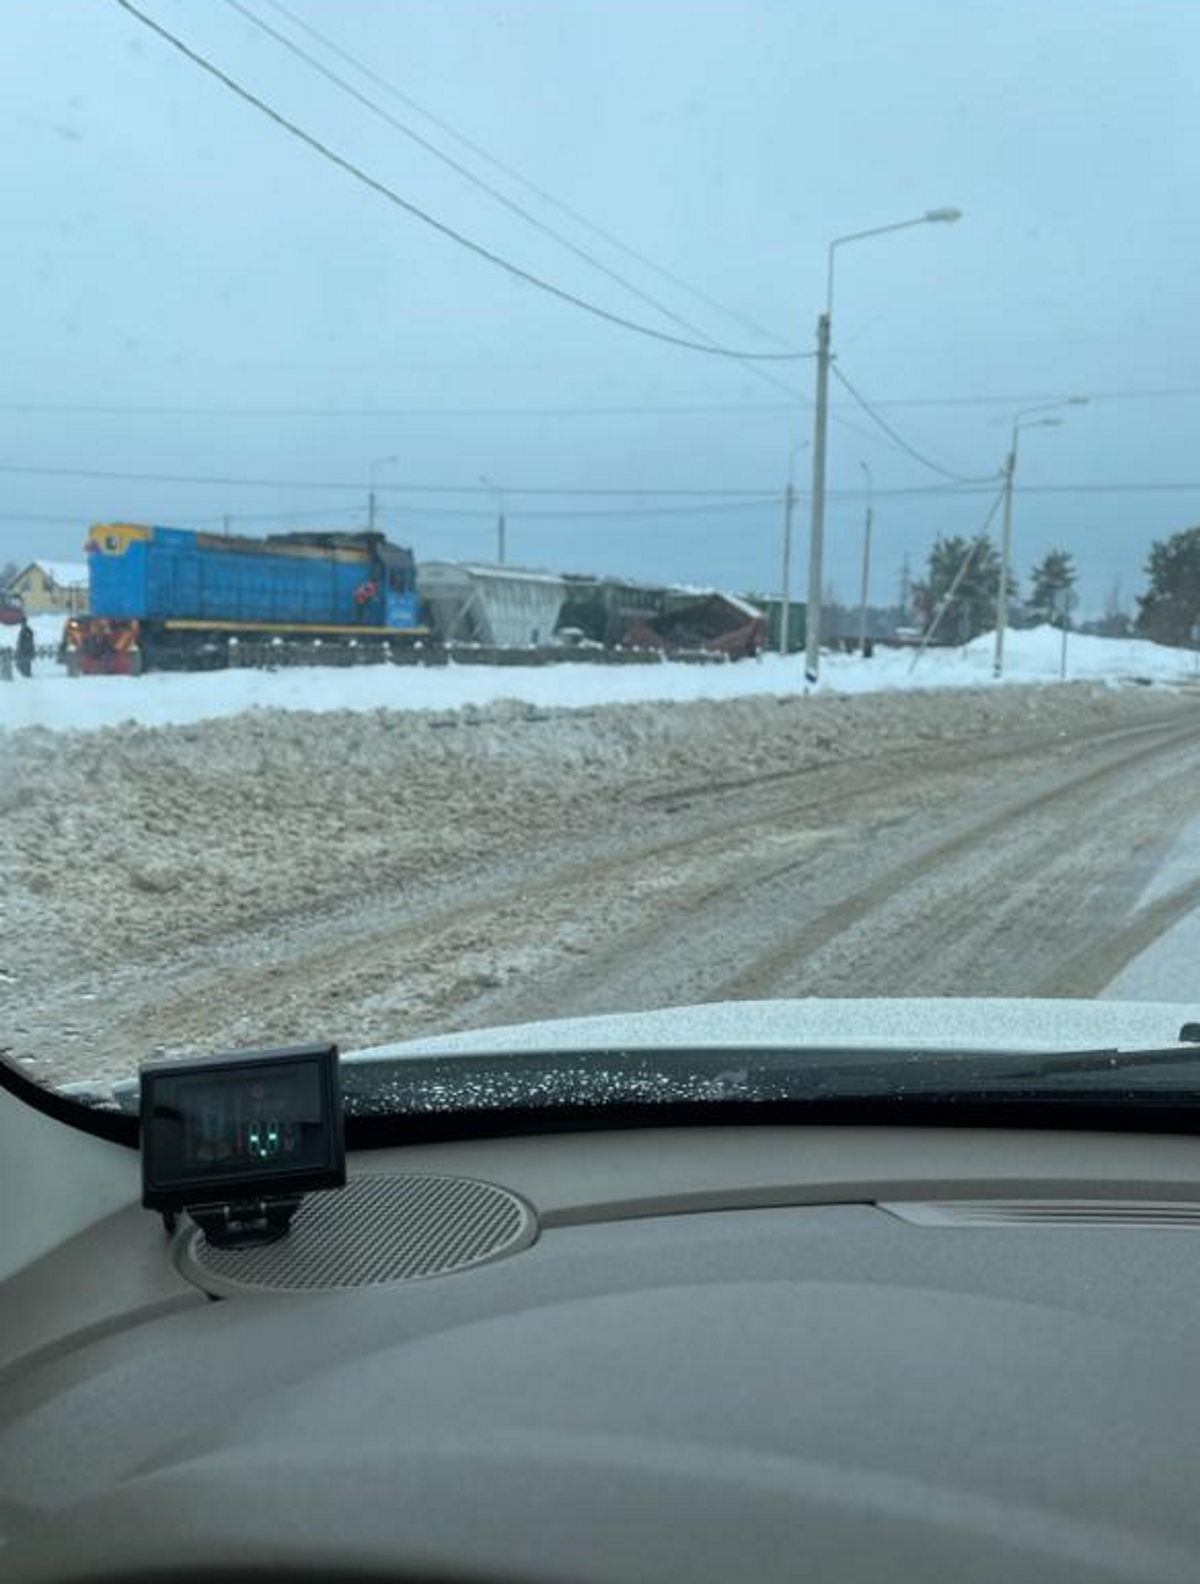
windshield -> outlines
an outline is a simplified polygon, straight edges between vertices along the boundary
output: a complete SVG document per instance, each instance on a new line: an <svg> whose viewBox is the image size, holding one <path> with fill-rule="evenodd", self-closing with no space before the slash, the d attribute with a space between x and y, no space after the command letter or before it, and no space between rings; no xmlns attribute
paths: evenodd
<svg viewBox="0 0 1200 1584"><path fill-rule="evenodd" d="M14 0L5 11L6 354L0 376L0 913L0 1059L46 1085L103 1097L151 1059L324 1041L353 1054L554 1019L788 1001L772 1042L792 1064L810 1051L815 1085L855 1084L812 1030L812 1003L1011 998L1046 1006L1047 1050L1164 1049L1200 1004L1200 528L1194 183L1200 14L1188 0L814 0L574 0L173 0ZM447 1057L420 1095L378 1059L357 1069L354 1104L436 1111L456 1091ZM604 1106L614 1043L546 1069L567 1104ZM1136 1019L1069 1032L1051 1005L1174 1004L1139 1041ZM988 1034L939 1059L978 1089L978 1050L1010 1048L999 1012ZM797 1092L770 1061L735 1069L737 1097ZM714 1059L699 1057L671 1083L708 1094ZM695 1018L656 1025L650 1045L686 1046ZM616 1038L656 1075L644 1032ZM900 1056L924 1048L896 1009ZM715 1043L735 1049L740 1025L725 1011Z"/></svg>

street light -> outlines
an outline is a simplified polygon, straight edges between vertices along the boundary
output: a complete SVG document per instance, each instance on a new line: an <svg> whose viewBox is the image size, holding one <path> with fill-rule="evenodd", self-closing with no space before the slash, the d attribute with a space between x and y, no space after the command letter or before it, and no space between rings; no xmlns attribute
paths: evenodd
<svg viewBox="0 0 1200 1584"><path fill-rule="evenodd" d="M504 565L506 560L506 531L504 497L504 489L486 475L479 475L479 482L495 492L498 505L497 526L497 564Z"/></svg>
<svg viewBox="0 0 1200 1584"><path fill-rule="evenodd" d="M918 217L837 237L828 245L826 306L818 321L816 358L817 375L814 429L809 578L806 620L806 678L811 685L818 681L820 648L821 596L825 494L828 393L835 255L837 248L850 243L930 223L952 223L961 218L961 210L947 207L928 210Z"/></svg>
<svg viewBox="0 0 1200 1584"><path fill-rule="evenodd" d="M368 531L374 532L376 521L376 508L375 477L377 469L385 465L394 464L400 462L398 456L390 455L373 460L369 464L368 518Z"/></svg>
<svg viewBox="0 0 1200 1584"><path fill-rule="evenodd" d="M866 478L867 496L864 524L860 610L859 623L859 658L866 656L871 540L873 517L873 478L868 464L863 461L859 464Z"/></svg>
<svg viewBox="0 0 1200 1584"><path fill-rule="evenodd" d="M792 515L795 498L794 473L795 457L808 446L810 442L804 441L793 446L789 452L788 478L785 495L782 559L779 653L785 657L788 652L790 633L790 595L791 571Z"/></svg>
<svg viewBox="0 0 1200 1584"><path fill-rule="evenodd" d="M1036 416L1058 411L1065 407L1088 405L1088 397L1074 396L1062 400L1020 410L1013 414L1010 446L1004 466L1004 501L999 580L997 594L993 674L995 679L1002 677L1008 605L1008 588L1010 573L1013 484L1017 462L1019 433L1024 429L1039 427L1060 427L1064 420L1057 417Z"/></svg>

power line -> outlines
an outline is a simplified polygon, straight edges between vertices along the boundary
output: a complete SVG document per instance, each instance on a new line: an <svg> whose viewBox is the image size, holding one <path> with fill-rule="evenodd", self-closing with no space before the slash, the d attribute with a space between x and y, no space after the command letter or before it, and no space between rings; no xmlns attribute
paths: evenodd
<svg viewBox="0 0 1200 1584"><path fill-rule="evenodd" d="M1151 481L1142 483L1050 484L1014 484L1014 493L1018 495L1094 494L1102 495L1117 494L1187 493L1200 490L1200 481Z"/></svg>
<svg viewBox="0 0 1200 1584"><path fill-rule="evenodd" d="M268 6L337 57L410 109L541 201L577 223L629 257L714 310L755 333L778 343L780 338L737 311L725 305L659 264L577 210L556 197L465 135L444 119L430 111L337 43L276 0L265 0Z"/></svg>
<svg viewBox="0 0 1200 1584"><path fill-rule="evenodd" d="M697 517L777 510L783 498L780 492L760 491L732 498L725 493L670 506L647 503L591 507L507 507L510 518L547 519L683 516ZM1079 483L1017 484L1013 493L1026 497L1200 494L1200 481L1146 481ZM315 509L281 510L266 513L235 509L226 514L164 513L161 520L181 523L222 522L226 515L235 523L356 518L362 514L360 507L339 505ZM987 484L926 484L888 487L876 485L871 494L875 500L911 501L954 500L990 494ZM494 512L474 506L439 506L422 502L409 505L385 504L378 508L383 516L437 517L494 521ZM542 489L531 491L506 491L506 497L526 494L574 497L594 495L605 497L642 494L651 502L690 493L657 490L638 492ZM96 519L97 513L49 514L11 511L0 514L0 521L82 523ZM827 489L827 500L848 503L866 500L868 493L862 486ZM215 482L184 477L158 475L153 482ZM274 487L306 487L293 481L271 481ZM267 481L228 480L228 484L259 484ZM808 492L795 490L795 500L809 499ZM93 477L87 469L65 475Z"/></svg>
<svg viewBox="0 0 1200 1584"><path fill-rule="evenodd" d="M1192 481L1167 481L1042 484L1014 484L1014 494L1022 496L1171 494L1200 492L1200 480ZM868 499L927 499L931 497L949 500L987 495L996 482L994 477L966 483L879 487L869 490L863 487L828 488L825 493L828 500L857 501ZM699 503L679 508L631 507L618 508L614 514L651 515L658 510L703 513L715 510L755 509L782 504L783 493L714 504ZM592 509L534 510L518 508L508 515L594 515ZM796 487L793 498L798 502L809 499L812 493ZM414 506L388 509L419 513L430 508Z"/></svg>
<svg viewBox="0 0 1200 1584"><path fill-rule="evenodd" d="M0 463L0 474L38 477L231 488L263 488L309 490L351 490L362 487L358 480L313 480L233 475L181 474L124 470ZM506 500L522 497L651 499L718 500L728 503L781 501L781 491L769 488L718 488L535 486L505 485ZM1127 495L1200 492L1200 479L1015 484L1013 492L1019 495ZM996 480L991 478L956 479L948 483L874 488L875 497L963 496L984 493ZM376 494L490 496L496 492L488 486L441 483L376 483ZM827 488L827 498L863 499L867 492L860 488ZM796 488L795 499L808 499L808 492ZM286 516L300 513L279 512L263 516ZM325 515L319 510L304 515ZM344 510L330 506L325 512ZM433 509L415 505L414 510Z"/></svg>
<svg viewBox="0 0 1200 1584"><path fill-rule="evenodd" d="M916 449L885 420L851 383L834 361L830 365L835 376L856 402L882 432L890 438L902 451L937 475L955 483L981 483L992 482L997 475L971 477L962 475L945 468Z"/></svg>
<svg viewBox="0 0 1200 1584"><path fill-rule="evenodd" d="M740 515L764 510L777 511L778 499L735 503L725 502L699 506L582 509L568 508L559 511L538 508L508 514L515 521L638 520L646 518L683 517L718 515L734 512ZM495 524L495 512L481 510L428 507L386 507L377 509L377 515L385 520L404 519L453 518L463 527ZM11 513L0 513L0 522L77 525L82 528L93 520L84 514ZM185 514L171 515L171 526L187 526L224 522L225 516ZM235 532L239 524L263 520L260 514L234 511L226 515ZM268 520L286 523L294 519L313 518L312 512L267 514ZM327 520L348 517L355 513L351 510L319 514Z"/></svg>
<svg viewBox="0 0 1200 1584"><path fill-rule="evenodd" d="M356 481L161 473L124 470L0 463L0 474L231 487L353 490L362 486ZM573 496L638 498L643 497L774 499L779 492L773 489L720 488L533 486L505 485L505 497L534 496L569 497ZM376 493L494 496L495 488L482 484L425 483L387 483L375 484Z"/></svg>
<svg viewBox="0 0 1200 1584"><path fill-rule="evenodd" d="M387 124L538 231L660 313L673 323L692 334L712 341L700 327L683 318L653 296L557 231L419 133L325 66L300 46L259 17L239 0L225 0L225 4L350 97L379 117Z"/></svg>
<svg viewBox="0 0 1200 1584"><path fill-rule="evenodd" d="M774 513L784 501L780 494L747 500L716 500L673 506L649 505L643 506L532 508L506 506L506 516L511 521L610 518L640 519L645 517L722 515L728 513L744 514L768 509ZM431 516L478 520L495 524L495 511L469 507L383 505L376 509L381 518L426 518Z"/></svg>
<svg viewBox="0 0 1200 1584"><path fill-rule="evenodd" d="M771 499L669 506L518 509L507 514L512 522L555 522L603 520L641 521L647 518L694 518L733 515L740 517L764 511L775 513L783 502L781 495ZM376 510L382 520L453 519L464 526L495 523L495 512L472 508L384 506ZM0 521L82 524L91 520L81 514L0 513ZM354 508L325 514L303 513L265 513L266 520L286 523L294 519L319 515L327 520L354 515ZM171 523L176 526L224 522L225 516L185 514L171 516ZM226 515L234 530L240 524L263 520L263 515L236 510ZM876 490L874 498L887 498L891 492ZM848 498L855 492L845 492Z"/></svg>
<svg viewBox="0 0 1200 1584"><path fill-rule="evenodd" d="M222 417L256 419L440 419L603 418L633 416L748 416L796 414L799 397L787 402L740 402L486 407L452 406L435 407L403 406L329 407L320 406L118 404L0 400L0 411L32 415L68 415L134 417ZM993 395L965 395L872 399L874 409L902 408L1017 407L1023 404L1066 399L1053 392L1018 392ZM1089 403L1200 398L1200 386L1088 392ZM857 401L830 406L858 407Z"/></svg>
<svg viewBox="0 0 1200 1584"><path fill-rule="evenodd" d="M83 525L87 519L83 514L59 514L2 512L0 516L0 521L4 522L23 523L68 524Z"/></svg>
<svg viewBox="0 0 1200 1584"><path fill-rule="evenodd" d="M256 512L236 511L222 515L210 514L203 520L223 520L223 516L228 515L233 521L271 521L301 519L317 519L332 516L349 516L355 514L361 515L363 510L362 504L357 502L345 505L266 512Z"/></svg>
<svg viewBox="0 0 1200 1584"><path fill-rule="evenodd" d="M524 509L507 514L514 521L548 521L603 520L710 516L734 513L740 516L765 510L776 511L782 500L781 496L772 499L673 506L569 508L558 510L542 508ZM319 516L327 520L355 515L355 508L320 513L305 512L260 514L238 511L218 516L186 513L171 516L172 526L188 526L229 521L235 531L239 524L257 521L283 522ZM473 508L419 507L387 507L377 508L377 515L384 519L402 519L454 518L464 526L495 523L495 512ZM83 514L0 513L0 522L76 524L82 527L92 520Z"/></svg>
<svg viewBox="0 0 1200 1584"><path fill-rule="evenodd" d="M683 519L777 511L782 496L744 501L725 501L673 506L509 509L510 521L562 522L604 520ZM239 524L257 521L287 521L318 518L334 527L334 520L362 516L358 508L332 507L317 511L258 513L235 510L227 514L164 513L162 519L180 527L222 523L227 515L235 530ZM1200 481L1175 483L1154 481L1141 483L1038 485L1015 486L1016 495L1200 493ZM381 506L380 516L393 519L458 519L443 526L471 528L494 523L494 512L479 507ZM989 493L982 486L921 485L873 489L873 500L927 500L932 497L949 501ZM96 514L23 512L0 512L0 523L62 525L83 527L95 520ZM858 503L867 497L866 489L846 487L827 491L827 499ZM807 498L802 491L796 491L796 499Z"/></svg>
<svg viewBox="0 0 1200 1584"><path fill-rule="evenodd" d="M1026 403L1062 401L1069 400L1071 393L1042 391L991 395L966 395L896 398L873 401L874 407L926 407L1019 406ZM1200 386L1186 386L1141 389L1087 390L1088 403L1178 399L1194 399L1200 397Z"/></svg>
<svg viewBox="0 0 1200 1584"><path fill-rule="evenodd" d="M771 498L742 501L723 501L674 506L638 506L551 509L547 508L521 508L505 512L510 522L523 522L531 520L626 519L637 520L649 517L690 517L733 514L741 515L764 510L777 511L784 497L780 494ZM384 507L382 514L386 517L400 515L411 517L423 517L433 513L444 516L473 516L494 523L495 513L462 512L449 508L414 507Z"/></svg>
<svg viewBox="0 0 1200 1584"><path fill-rule="evenodd" d="M325 520L362 516L362 508L358 506L339 506L320 510L262 513L238 511L222 514L172 514L172 524L178 526L206 523L222 524L227 520L235 525L247 522L275 522L317 518ZM70 513L4 512L0 514L0 522L35 523L87 524L95 520L95 516L80 512ZM479 517L494 521L494 514L480 512Z"/></svg>
<svg viewBox="0 0 1200 1584"><path fill-rule="evenodd" d="M564 289L527 270L447 225L332 149L272 107L132 4L132 0L113 0L119 6L221 84L317 154L383 198L453 242L514 277L594 317L651 339L707 355L719 356L741 362L793 362L805 360L814 354L801 352L771 353L732 349L683 338L636 322Z"/></svg>
<svg viewBox="0 0 1200 1584"><path fill-rule="evenodd" d="M36 415L73 415L131 417L200 417L316 419L413 418L518 418L723 415L745 413L754 415L796 413L797 401L751 404L739 403L652 405L489 407L339 407L204 405L200 406L0 401L0 411Z"/></svg>
<svg viewBox="0 0 1200 1584"><path fill-rule="evenodd" d="M715 346L714 340L705 331L556 231L459 162L455 160L320 63L295 43L263 21L237 0L225 0L226 4L316 71L432 155L585 262L619 284L640 300L655 308L674 324L703 340L706 346ZM754 362L737 359L747 371L786 395L795 405L803 404L806 399ZM332 48L337 48L282 7L274 6L276 10ZM753 326L756 331L781 344L780 338Z"/></svg>

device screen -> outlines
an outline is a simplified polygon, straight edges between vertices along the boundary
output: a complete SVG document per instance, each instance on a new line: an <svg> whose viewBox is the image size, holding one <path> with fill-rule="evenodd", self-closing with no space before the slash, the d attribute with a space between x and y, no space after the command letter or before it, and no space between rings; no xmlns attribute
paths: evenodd
<svg viewBox="0 0 1200 1584"><path fill-rule="evenodd" d="M327 1059L320 1053L280 1059L217 1062L143 1071L143 1150L146 1186L159 1193L220 1191L223 1184L265 1183L274 1177L311 1176L335 1171L340 1157L341 1116L333 1114Z"/></svg>

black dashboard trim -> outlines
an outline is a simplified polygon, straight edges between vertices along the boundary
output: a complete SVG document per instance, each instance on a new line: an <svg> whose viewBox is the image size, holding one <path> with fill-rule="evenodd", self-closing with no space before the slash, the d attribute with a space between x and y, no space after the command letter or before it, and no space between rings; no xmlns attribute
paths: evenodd
<svg viewBox="0 0 1200 1584"><path fill-rule="evenodd" d="M1111 1132L1200 1135L1200 1105L1194 1092L1172 1098L1160 1092L1152 1098L1122 1096L1108 1100L1032 1100L1007 1094L963 1100L896 1097L812 1100L640 1102L594 1109L560 1106L538 1109L346 1117L346 1148L360 1151L487 1138L638 1129L746 1126L935 1127Z"/></svg>
<svg viewBox="0 0 1200 1584"><path fill-rule="evenodd" d="M1157 1092L1141 1095L1126 1091L1110 1095L1079 1093L1057 1097L975 1091L969 1097L904 1095L792 1100L696 1100L489 1110L345 1116L345 1143L348 1152L426 1144L536 1135L660 1128L746 1126L941 1127L1200 1135L1200 1097L1195 1090ZM137 1115L87 1104L27 1076L0 1055L0 1086L39 1112L70 1127L133 1150L139 1147L140 1128Z"/></svg>
<svg viewBox="0 0 1200 1584"><path fill-rule="evenodd" d="M0 1087L36 1111L77 1130L132 1149L138 1149L140 1132L138 1118L118 1110L88 1105L70 1095L52 1089L39 1081L23 1073L4 1056L0 1054Z"/></svg>

